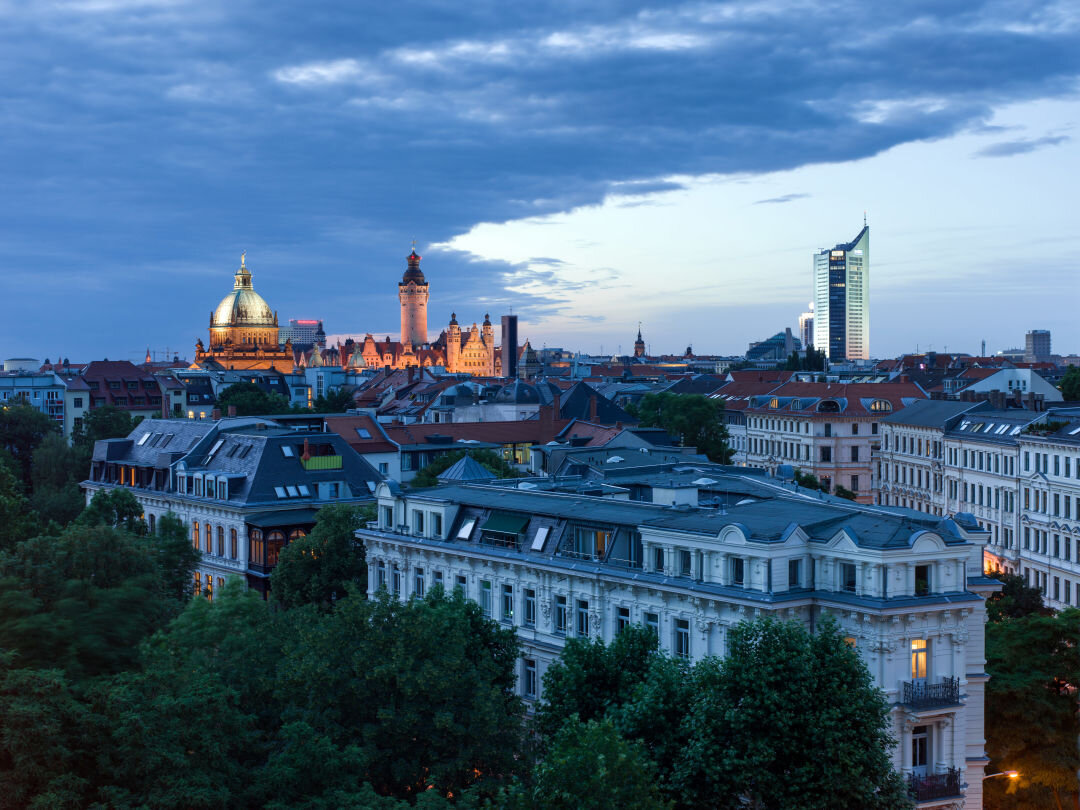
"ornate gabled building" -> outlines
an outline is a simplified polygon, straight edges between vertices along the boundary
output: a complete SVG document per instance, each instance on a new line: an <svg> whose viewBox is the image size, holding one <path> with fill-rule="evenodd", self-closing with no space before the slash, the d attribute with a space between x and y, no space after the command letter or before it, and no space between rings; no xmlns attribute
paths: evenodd
<svg viewBox="0 0 1080 810"><path fill-rule="evenodd" d="M285 371L293 367L294 359L291 345L287 342L284 346L279 343L278 315L253 288L252 275L246 267L246 254L242 254L240 267L235 273L233 291L223 299L210 317L209 349L204 346L200 338L196 343L195 364L216 363L225 368L243 370L276 368Z"/></svg>

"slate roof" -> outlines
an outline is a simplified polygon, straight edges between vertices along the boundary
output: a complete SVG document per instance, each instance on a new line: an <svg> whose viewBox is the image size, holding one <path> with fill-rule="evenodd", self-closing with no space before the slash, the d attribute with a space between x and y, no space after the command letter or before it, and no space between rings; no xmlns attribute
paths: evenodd
<svg viewBox="0 0 1080 810"><path fill-rule="evenodd" d="M983 409L989 405L985 402L966 402L946 400L923 400L913 403L900 411L885 416L881 419L882 423L945 429L951 421L962 414Z"/></svg>
<svg viewBox="0 0 1080 810"><path fill-rule="evenodd" d="M485 481L496 479L496 475L476 461L470 454L466 453L463 457L436 477L440 483Z"/></svg>

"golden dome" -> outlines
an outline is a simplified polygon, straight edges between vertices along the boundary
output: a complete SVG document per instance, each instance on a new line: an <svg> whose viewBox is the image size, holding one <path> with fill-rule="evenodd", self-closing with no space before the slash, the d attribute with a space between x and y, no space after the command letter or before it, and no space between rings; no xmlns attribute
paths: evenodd
<svg viewBox="0 0 1080 810"><path fill-rule="evenodd" d="M246 327L276 327L276 319L274 313L262 297L254 291L252 284L252 274L247 270L243 255L241 266L235 275L234 290L221 301L214 313L211 328Z"/></svg>

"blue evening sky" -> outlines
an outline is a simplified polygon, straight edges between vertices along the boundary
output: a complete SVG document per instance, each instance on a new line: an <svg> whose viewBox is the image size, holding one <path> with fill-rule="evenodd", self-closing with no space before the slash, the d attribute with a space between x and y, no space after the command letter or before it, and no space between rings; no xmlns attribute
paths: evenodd
<svg viewBox="0 0 1080 810"><path fill-rule="evenodd" d="M148 346L190 357L245 250L258 289L281 317L322 317L329 333L394 334L398 327L396 284L414 236L431 286L429 321L433 338L454 309L464 324L513 309L533 344L628 351L639 320L653 351L735 352L795 322L810 296L811 251L855 236L867 210L871 226L871 351L879 357L919 348L995 351L1021 344L1027 328L1052 328L1055 352L1080 352L1077 203L1080 168L1080 5L1074 2L601 2L208 2L197 0L0 0L0 351L5 356L138 359Z"/></svg>

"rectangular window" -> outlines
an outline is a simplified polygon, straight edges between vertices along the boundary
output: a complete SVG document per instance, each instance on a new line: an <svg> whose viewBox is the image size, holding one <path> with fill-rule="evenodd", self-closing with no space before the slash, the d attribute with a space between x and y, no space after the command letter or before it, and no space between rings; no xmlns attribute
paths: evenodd
<svg viewBox="0 0 1080 810"><path fill-rule="evenodd" d="M685 619L676 619L674 623L674 653L676 657L690 658L690 631L689 620Z"/></svg>
<svg viewBox="0 0 1080 810"><path fill-rule="evenodd" d="M1056 601L1060 601L1060 578L1057 576L1053 576L1053 596L1052 598Z"/></svg>
<svg viewBox="0 0 1080 810"><path fill-rule="evenodd" d="M437 570L433 572L433 580L435 585L443 586L444 578L442 571Z"/></svg>
<svg viewBox="0 0 1080 810"><path fill-rule="evenodd" d="M523 696L532 699L536 699L538 682L537 675L537 667L535 659L524 659L523 664Z"/></svg>
<svg viewBox="0 0 1080 810"><path fill-rule="evenodd" d="M576 634L580 637L589 637L589 605L588 601L582 600L578 600L576 604Z"/></svg>
<svg viewBox="0 0 1080 810"><path fill-rule="evenodd" d="M790 559L788 562L788 577L789 589L795 589L801 587L801 559Z"/></svg>
<svg viewBox="0 0 1080 810"><path fill-rule="evenodd" d="M424 528L424 512L417 510L413 510L413 529L416 534L423 534Z"/></svg>
<svg viewBox="0 0 1080 810"><path fill-rule="evenodd" d="M655 636L659 637L659 617L657 613L647 613L649 612L643 614L643 624L652 631Z"/></svg>
<svg viewBox="0 0 1080 810"><path fill-rule="evenodd" d="M419 598L423 598L425 591L425 582L424 569L419 567L415 569L414 582L414 595Z"/></svg>
<svg viewBox="0 0 1080 810"><path fill-rule="evenodd" d="M490 581L480 581L480 605L484 616L487 618L492 618L492 585Z"/></svg>
<svg viewBox="0 0 1080 810"><path fill-rule="evenodd" d="M463 592L467 591L467 577L464 575L457 575L455 579L455 588L461 588Z"/></svg>
<svg viewBox="0 0 1080 810"><path fill-rule="evenodd" d="M619 607L617 613L617 621L616 632L618 633L630 626L630 609L627 607Z"/></svg>
<svg viewBox="0 0 1080 810"><path fill-rule="evenodd" d="M831 447L820 447L820 458L821 462L831 462Z"/></svg>
<svg viewBox="0 0 1080 810"><path fill-rule="evenodd" d="M380 511L381 513L381 523L380 521L381 528L389 529L393 529L393 508L388 506L383 506Z"/></svg>
<svg viewBox="0 0 1080 810"><path fill-rule="evenodd" d="M850 460L853 462L859 462L859 446L854 446L850 448Z"/></svg>
<svg viewBox="0 0 1080 810"><path fill-rule="evenodd" d="M857 571L855 563L841 563L841 589L846 592L855 593L856 591Z"/></svg>
<svg viewBox="0 0 1080 810"><path fill-rule="evenodd" d="M832 437L832 424L827 422L824 426L824 437Z"/></svg>
<svg viewBox="0 0 1080 810"><path fill-rule="evenodd" d="M556 634L565 634L567 630L568 610L566 597L560 595L555 597L555 617L554 626Z"/></svg>
<svg viewBox="0 0 1080 810"><path fill-rule="evenodd" d="M523 593L524 605L524 619L523 624L528 627L534 627L536 622L536 601L535 590L531 589L524 589Z"/></svg>
<svg viewBox="0 0 1080 810"><path fill-rule="evenodd" d="M513 586L505 583L502 587L502 621L512 623L514 616L514 601Z"/></svg>
<svg viewBox="0 0 1080 810"><path fill-rule="evenodd" d="M442 517L441 513L432 513L432 532L435 537L441 537L442 533Z"/></svg>
<svg viewBox="0 0 1080 810"><path fill-rule="evenodd" d="M921 596L928 595L931 591L931 577L929 565L915 565L915 596Z"/></svg>
<svg viewBox="0 0 1080 810"><path fill-rule="evenodd" d="M401 572L396 564L394 564L392 570L392 592L395 597L400 597L401 591Z"/></svg>
<svg viewBox="0 0 1080 810"><path fill-rule="evenodd" d="M859 424L857 423L853 423L851 432L853 436L859 434Z"/></svg>
<svg viewBox="0 0 1080 810"><path fill-rule="evenodd" d="M732 585L740 585L740 586L744 584L745 567L745 561L741 558L733 558L731 562Z"/></svg>
<svg viewBox="0 0 1080 810"><path fill-rule="evenodd" d="M852 476L851 475L850 488L852 492L858 493L859 487L859 476L856 475Z"/></svg>
<svg viewBox="0 0 1080 810"><path fill-rule="evenodd" d="M926 679L927 675L927 641L924 639L914 639L911 643L911 676L913 681Z"/></svg>

